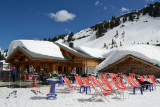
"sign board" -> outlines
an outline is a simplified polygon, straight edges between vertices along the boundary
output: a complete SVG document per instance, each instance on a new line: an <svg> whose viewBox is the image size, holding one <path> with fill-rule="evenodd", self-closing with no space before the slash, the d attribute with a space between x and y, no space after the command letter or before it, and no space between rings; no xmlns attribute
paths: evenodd
<svg viewBox="0 0 160 107"><path fill-rule="evenodd" d="M0 62L0 71L3 71L3 62Z"/></svg>

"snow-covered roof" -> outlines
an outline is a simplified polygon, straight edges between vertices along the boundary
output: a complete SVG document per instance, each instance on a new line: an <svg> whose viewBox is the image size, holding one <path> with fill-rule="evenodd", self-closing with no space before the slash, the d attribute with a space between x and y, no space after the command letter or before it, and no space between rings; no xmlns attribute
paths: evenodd
<svg viewBox="0 0 160 107"><path fill-rule="evenodd" d="M81 46L77 46L76 49L80 51L82 51L88 54L93 57L100 58L104 58L104 55L109 51L105 49L92 48Z"/></svg>
<svg viewBox="0 0 160 107"><path fill-rule="evenodd" d="M6 63L5 60L0 60L1 63L2 61L3 65L3 71L7 71L11 69L6 69L9 67L9 63Z"/></svg>
<svg viewBox="0 0 160 107"><path fill-rule="evenodd" d="M48 56L61 58L63 59L64 57L61 52L59 47L55 44L52 42L47 41L31 40L14 40L16 41L12 41L9 47L8 54L9 57L11 53L18 47L20 47L29 51L30 52L36 53L41 55L45 55Z"/></svg>
<svg viewBox="0 0 160 107"><path fill-rule="evenodd" d="M101 58L103 57L98 57L102 55L97 56L99 55L93 54L89 54L92 53L93 51L96 52L95 49L85 47L81 48L83 47L79 48L81 47L76 47L72 48L67 45L64 44L59 42L56 42L55 44L62 48L67 50L79 56L89 58ZM97 50L98 50L98 49L97 48Z"/></svg>
<svg viewBox="0 0 160 107"><path fill-rule="evenodd" d="M160 66L160 47L149 45L127 45L129 46L124 46L114 49L112 49L106 53L105 57L107 58L97 66L96 67L95 73L96 72L103 69L112 64L123 58L128 55L132 55L138 58L153 64L153 65L157 65Z"/></svg>

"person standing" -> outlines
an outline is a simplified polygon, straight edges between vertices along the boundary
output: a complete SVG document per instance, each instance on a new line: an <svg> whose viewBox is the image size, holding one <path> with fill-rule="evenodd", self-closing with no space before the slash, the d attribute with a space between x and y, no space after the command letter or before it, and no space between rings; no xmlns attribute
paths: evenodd
<svg viewBox="0 0 160 107"><path fill-rule="evenodd" d="M15 78L17 75L17 69L16 71L15 66L12 71L11 69L11 74L13 81L14 82L15 82Z"/></svg>
<svg viewBox="0 0 160 107"><path fill-rule="evenodd" d="M76 68L74 67L72 70L72 81L74 84L75 80L76 72Z"/></svg>

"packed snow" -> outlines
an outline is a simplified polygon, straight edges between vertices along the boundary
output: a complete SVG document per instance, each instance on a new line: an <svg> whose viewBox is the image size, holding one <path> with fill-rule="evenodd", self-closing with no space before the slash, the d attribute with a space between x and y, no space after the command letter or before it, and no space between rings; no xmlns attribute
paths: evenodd
<svg viewBox="0 0 160 107"><path fill-rule="evenodd" d="M118 26L112 29L108 29L106 33L102 37L98 38L96 38L96 31L93 31L93 29L89 28L82 30L74 34L73 39L75 39L73 42L75 47L80 46L88 47L93 48L104 48L104 44L106 44L107 48L110 49L112 45L112 39L115 41L117 46L120 46L120 42L124 47L124 45L141 44L160 44L160 29L159 31L160 25L160 17L157 17L155 18L148 15L141 15L140 14L139 19L135 19L133 22L129 21L127 21L124 23L122 23ZM63 42L65 41L59 40L57 40ZM119 34L116 36L114 35Z"/></svg>
<svg viewBox="0 0 160 107"><path fill-rule="evenodd" d="M105 55L106 59L97 66L96 67L95 72L96 72L106 67L111 64L112 64L117 61L123 58L128 55L132 55L136 57L151 63L155 65L156 65L156 64L160 66L160 47L149 45L129 45L127 46L123 46L118 48L112 49Z"/></svg>
<svg viewBox="0 0 160 107"><path fill-rule="evenodd" d="M55 57L64 58L61 52L59 47L55 44L52 42L47 41L31 40L14 40L16 41L12 41L9 47L8 53L8 57L14 50L15 49L19 46L22 47L24 47L30 51L36 53L44 55L51 56Z"/></svg>
<svg viewBox="0 0 160 107"><path fill-rule="evenodd" d="M49 86L40 87L36 88L11 88L1 87L0 90L0 107L53 107L72 107L70 106L77 107L159 107L160 104L159 99L160 99L160 95L159 93L160 87L157 87L156 90L155 90L151 92L149 90L145 90L143 93L143 95L141 95L139 90L137 90L135 95L133 95L133 90L126 90L124 91L129 93L129 97L128 99L128 94L125 94L125 98L123 101L122 98L119 94L117 98L115 95L110 95L106 97L110 102L109 102L104 98L101 96L94 97L96 98L94 99L93 100L92 95L95 95L94 91L92 88L91 93L86 94L84 93L80 93L80 89L78 86L77 89L70 90L70 91L62 86L58 87L58 85L56 85L55 93L57 94L57 99L55 100L46 100L46 94L50 93L49 92ZM12 91L17 90L17 97L16 97L13 95L11 95L7 100L6 97L8 97L9 93L14 92ZM42 92L43 94L38 93L38 95L36 95L30 90L37 90Z"/></svg>

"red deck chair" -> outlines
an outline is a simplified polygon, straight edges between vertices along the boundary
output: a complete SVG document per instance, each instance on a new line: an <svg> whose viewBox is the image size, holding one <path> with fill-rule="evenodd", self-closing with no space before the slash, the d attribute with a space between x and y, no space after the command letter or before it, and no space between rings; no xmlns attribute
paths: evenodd
<svg viewBox="0 0 160 107"><path fill-rule="evenodd" d="M134 84L135 84L136 87L142 86L136 82L133 77L130 77L131 82Z"/></svg>
<svg viewBox="0 0 160 107"><path fill-rule="evenodd" d="M76 86L71 85L67 79L68 78L63 77L63 79L68 88L72 89L70 88L76 88Z"/></svg>
<svg viewBox="0 0 160 107"><path fill-rule="evenodd" d="M107 76L108 75L104 75L104 79L105 77L104 81L106 86L111 90L118 90L113 88L112 87L109 82Z"/></svg>
<svg viewBox="0 0 160 107"><path fill-rule="evenodd" d="M154 83L150 80L149 79L147 76L148 75L143 75L146 80L151 83Z"/></svg>
<svg viewBox="0 0 160 107"><path fill-rule="evenodd" d="M91 84L89 82L88 77L83 77L83 79L84 81L87 86L91 86Z"/></svg>
<svg viewBox="0 0 160 107"><path fill-rule="evenodd" d="M154 76L155 75L149 75L150 78L153 83L159 83L155 80Z"/></svg>
<svg viewBox="0 0 160 107"><path fill-rule="evenodd" d="M130 85L131 87L135 87L135 86L130 80L130 78L124 75L123 75Z"/></svg>
<svg viewBox="0 0 160 107"><path fill-rule="evenodd" d="M89 77L94 85L98 85L97 84L93 76L89 76Z"/></svg>
<svg viewBox="0 0 160 107"><path fill-rule="evenodd" d="M108 81L108 78L106 74L103 74L104 80L104 82L108 82L109 83L111 81Z"/></svg>
<svg viewBox="0 0 160 107"><path fill-rule="evenodd" d="M143 76L140 76L141 81L144 82L144 80Z"/></svg>
<svg viewBox="0 0 160 107"><path fill-rule="evenodd" d="M113 90L110 89L106 89L106 87L102 86L99 80L96 80L98 85L103 91L108 92Z"/></svg>
<svg viewBox="0 0 160 107"><path fill-rule="evenodd" d="M105 97L109 95L110 95L110 94L106 92L102 92L95 88L96 87L92 84L90 84L94 90L95 92L96 93L104 98L109 102L111 102Z"/></svg>
<svg viewBox="0 0 160 107"><path fill-rule="evenodd" d="M122 87L127 88L122 82L120 78L121 77L118 77L116 78L119 83Z"/></svg>
<svg viewBox="0 0 160 107"><path fill-rule="evenodd" d="M100 74L99 73L99 77L102 82L104 82L103 76Z"/></svg>
<svg viewBox="0 0 160 107"><path fill-rule="evenodd" d="M80 76L76 76L76 80L79 86L85 86L83 84Z"/></svg>
<svg viewBox="0 0 160 107"><path fill-rule="evenodd" d="M137 81L134 80L135 76L135 74L134 73L130 73L130 79L133 84L135 84L135 86L139 87L140 86Z"/></svg>
<svg viewBox="0 0 160 107"><path fill-rule="evenodd" d="M121 90L127 89L125 87L121 87L119 86L114 78L115 78L115 75L114 74L110 74L111 78L112 76L112 81L117 88Z"/></svg>

